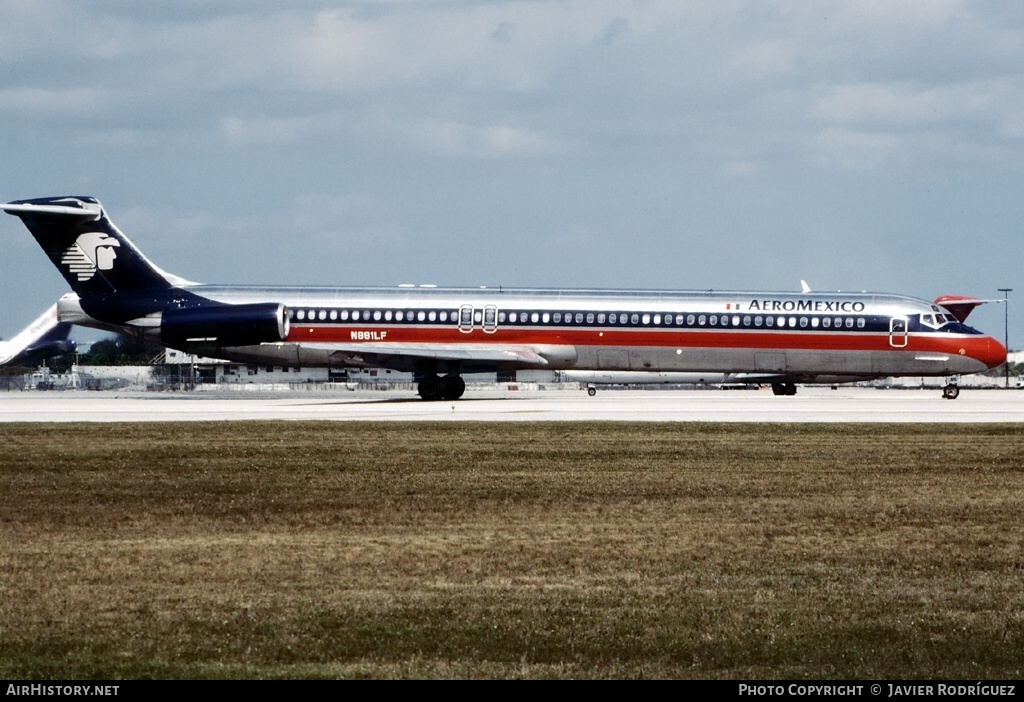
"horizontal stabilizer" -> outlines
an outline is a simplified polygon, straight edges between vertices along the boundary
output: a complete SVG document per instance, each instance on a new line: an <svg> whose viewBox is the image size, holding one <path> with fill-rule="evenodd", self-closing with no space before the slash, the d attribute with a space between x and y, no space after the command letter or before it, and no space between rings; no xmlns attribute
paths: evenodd
<svg viewBox="0 0 1024 702"><path fill-rule="evenodd" d="M983 300L975 297L952 295L943 295L935 299L934 303L942 307L955 317L959 322L964 323L971 312L977 307L992 300Z"/></svg>
<svg viewBox="0 0 1024 702"><path fill-rule="evenodd" d="M70 204L56 204L63 200L56 200L49 204L39 204L28 202L24 202L0 204L0 209L10 214L18 216L29 215L67 216L80 218L85 221L98 219L102 213L102 208L98 202L90 202L86 200L77 198L69 198L62 201Z"/></svg>

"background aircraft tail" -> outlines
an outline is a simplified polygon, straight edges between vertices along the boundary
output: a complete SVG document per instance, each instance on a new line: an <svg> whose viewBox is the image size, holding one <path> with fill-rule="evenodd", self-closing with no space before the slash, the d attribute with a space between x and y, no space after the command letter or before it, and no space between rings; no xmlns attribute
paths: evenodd
<svg viewBox="0 0 1024 702"><path fill-rule="evenodd" d="M55 197L17 201L0 205L0 209L20 218L74 291L82 298L98 295L135 290L163 289L186 282L161 270L149 261L110 221L98 200L91 197Z"/></svg>
<svg viewBox="0 0 1024 702"><path fill-rule="evenodd" d="M0 365L26 365L73 350L77 344L68 338L72 325L58 322L56 305L53 305L12 339L8 341L0 341Z"/></svg>

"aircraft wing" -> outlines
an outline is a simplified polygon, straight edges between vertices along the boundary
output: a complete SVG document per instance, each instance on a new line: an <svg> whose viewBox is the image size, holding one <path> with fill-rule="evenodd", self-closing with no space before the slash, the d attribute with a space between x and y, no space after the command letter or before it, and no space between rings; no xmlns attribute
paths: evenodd
<svg viewBox="0 0 1024 702"><path fill-rule="evenodd" d="M377 363L389 358L411 360L424 359L483 364L508 364L520 367L545 368L555 361L575 360L576 352L573 346L526 345L514 346L491 344L445 344L385 343L369 342L346 344L327 342L301 343L304 349L326 352L329 356L350 364Z"/></svg>

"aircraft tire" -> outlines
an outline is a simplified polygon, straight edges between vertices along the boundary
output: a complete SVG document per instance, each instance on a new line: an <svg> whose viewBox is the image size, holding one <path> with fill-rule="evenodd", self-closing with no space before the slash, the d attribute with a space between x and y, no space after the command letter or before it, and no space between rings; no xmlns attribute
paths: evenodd
<svg viewBox="0 0 1024 702"><path fill-rule="evenodd" d="M462 397L465 391L465 382L459 375L447 375L440 379L438 386L438 394L441 399L449 400L458 399Z"/></svg>
<svg viewBox="0 0 1024 702"><path fill-rule="evenodd" d="M439 391L441 382L439 376L425 376L418 381L417 388L417 394L424 400L433 400L442 399Z"/></svg>
<svg viewBox="0 0 1024 702"><path fill-rule="evenodd" d="M950 384L945 387L943 393L943 398L953 400L958 398L959 394L959 387L954 384Z"/></svg>
<svg viewBox="0 0 1024 702"><path fill-rule="evenodd" d="M591 387L587 389L588 395L592 397L596 395L596 388Z"/></svg>

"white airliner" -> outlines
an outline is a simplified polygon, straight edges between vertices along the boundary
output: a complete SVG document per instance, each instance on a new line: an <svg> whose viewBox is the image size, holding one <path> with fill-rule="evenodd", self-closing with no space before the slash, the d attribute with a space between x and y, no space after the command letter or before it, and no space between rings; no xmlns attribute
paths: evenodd
<svg viewBox="0 0 1024 702"><path fill-rule="evenodd" d="M423 399L456 399L465 391L462 374L522 369L680 372L745 374L771 385L777 394L793 394L800 382L838 383L898 375L947 376L979 372L1003 364L1007 352L998 341L963 324L978 299L946 296L933 303L899 295L872 293L638 291L634 290L401 287L258 287L197 284L170 274L151 264L113 224L97 200L90 197L59 197L16 201L0 208L20 217L74 291L58 302L59 321L138 335L187 352L248 363L289 366L379 367L414 373ZM951 383L944 394L954 398L959 390Z"/></svg>
<svg viewBox="0 0 1024 702"><path fill-rule="evenodd" d="M13 338L8 341L0 341L0 366L22 366L33 365L43 360L75 349L75 343L68 339L72 324L58 322L57 306L53 305Z"/></svg>

